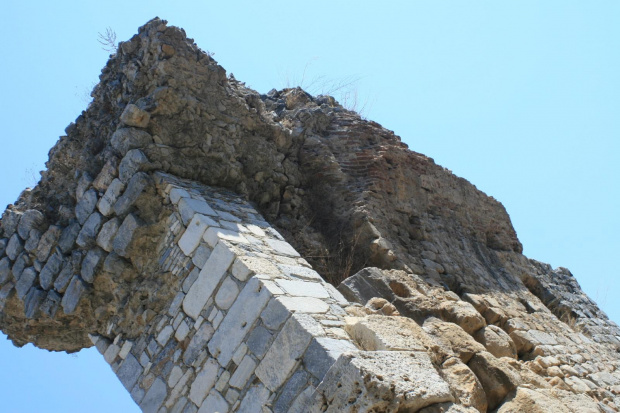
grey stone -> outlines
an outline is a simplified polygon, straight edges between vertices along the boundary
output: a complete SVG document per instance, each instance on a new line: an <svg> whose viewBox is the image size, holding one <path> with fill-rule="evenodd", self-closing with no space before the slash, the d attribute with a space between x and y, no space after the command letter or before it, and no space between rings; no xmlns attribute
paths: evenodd
<svg viewBox="0 0 620 413"><path fill-rule="evenodd" d="M75 275L72 279L69 285L66 290L61 303L65 314L72 314L76 309L80 299L84 293L88 289L84 283L79 276Z"/></svg>
<svg viewBox="0 0 620 413"><path fill-rule="evenodd" d="M116 130L112 136L110 143L121 155L123 155L132 149L145 147L149 144L153 142L152 136L143 130L132 128L122 128L117 130Z"/></svg>
<svg viewBox="0 0 620 413"><path fill-rule="evenodd" d="M147 186L151 183L149 176L143 172L138 172L132 176L124 192L114 205L113 209L118 216L122 216L126 214L134 204Z"/></svg>
<svg viewBox="0 0 620 413"><path fill-rule="evenodd" d="M117 376L125 388L129 391L133 388L141 374L143 369L137 359L131 354L129 354L122 363L119 369L116 373Z"/></svg>
<svg viewBox="0 0 620 413"><path fill-rule="evenodd" d="M136 404L139 404L142 400L144 398L145 392L139 385L137 385L131 390L130 395Z"/></svg>
<svg viewBox="0 0 620 413"><path fill-rule="evenodd" d="M52 225L48 229L43 235L40 240L38 244L37 259L42 262L46 261L52 249L56 243L61 234L61 230L60 227Z"/></svg>
<svg viewBox="0 0 620 413"><path fill-rule="evenodd" d="M0 239L0 257L1 257L5 254L7 243L8 245L8 239L4 238L5 239Z"/></svg>
<svg viewBox="0 0 620 413"><path fill-rule="evenodd" d="M32 263L27 253L21 253L16 259L12 267L12 272L14 280L17 281L20 279L21 275L25 268L32 265Z"/></svg>
<svg viewBox="0 0 620 413"><path fill-rule="evenodd" d="M127 183L130 179L135 173L140 171L143 166L148 163L148 159L142 151L138 149L133 149L128 151L121 161L119 167L119 178L123 183Z"/></svg>
<svg viewBox="0 0 620 413"><path fill-rule="evenodd" d="M178 210L180 214L184 225L187 225L196 213L217 217L217 213L203 200L194 199L185 197L180 199L177 205Z"/></svg>
<svg viewBox="0 0 620 413"><path fill-rule="evenodd" d="M264 355L268 349L271 344L272 334L268 330L261 326L256 326L250 335L247 341L247 345L250 350L257 358L261 359Z"/></svg>
<svg viewBox="0 0 620 413"><path fill-rule="evenodd" d="M76 242L80 247L85 248L89 248L95 245L96 238L102 224L102 217L99 213L95 212L89 216L78 235Z"/></svg>
<svg viewBox="0 0 620 413"><path fill-rule="evenodd" d="M292 375L292 376L285 384L280 392L280 394L273 406L273 413L286 413L296 398L307 385L310 380L310 376L305 370L299 370Z"/></svg>
<svg viewBox="0 0 620 413"><path fill-rule="evenodd" d="M119 228L114 239L113 244L113 249L115 253L123 257L127 255L130 245L133 240L135 232L141 225L141 221L133 214L128 214Z"/></svg>
<svg viewBox="0 0 620 413"><path fill-rule="evenodd" d="M203 322L198 329L190 341L183 355L183 359L186 365L191 365L198 358L199 354L210 340L214 333L213 327L207 322Z"/></svg>
<svg viewBox="0 0 620 413"><path fill-rule="evenodd" d="M6 249L6 254L13 262L17 257L24 249L23 243L17 234L13 234L9 240Z"/></svg>
<svg viewBox="0 0 620 413"><path fill-rule="evenodd" d="M96 243L100 247L107 252L111 252L113 248L113 241L116 234L120 225L120 220L115 217L105 223L102 227L97 237Z"/></svg>
<svg viewBox="0 0 620 413"><path fill-rule="evenodd" d="M129 126L133 126L137 127L144 128L148 125L150 118L150 114L140 108L134 104L128 104L123 111L120 117L121 122Z"/></svg>
<svg viewBox="0 0 620 413"><path fill-rule="evenodd" d="M248 240L242 235L238 232L226 229L214 227L210 227L204 234L203 238L209 246L214 247L219 241L221 239L235 243L240 243L247 244Z"/></svg>
<svg viewBox="0 0 620 413"><path fill-rule="evenodd" d="M157 336L156 340L164 347L174 332L174 328L170 325L166 325L160 332Z"/></svg>
<svg viewBox="0 0 620 413"><path fill-rule="evenodd" d="M146 393L143 399L140 403L140 406L143 412L148 413L156 413L166 398L167 394L167 387L165 382L161 378L157 378Z"/></svg>
<svg viewBox="0 0 620 413"><path fill-rule="evenodd" d="M5 306L6 302L11 294L14 290L14 286L13 282L9 282L5 284L0 289L0 312Z"/></svg>
<svg viewBox="0 0 620 413"><path fill-rule="evenodd" d="M261 411L260 408L266 405L269 399L270 394L269 390L265 388L262 384L258 384L260 385L253 386L248 390L241 403L236 413L257 413Z"/></svg>
<svg viewBox="0 0 620 413"><path fill-rule="evenodd" d="M170 411L170 413L182 413L184 408L188 402L184 395L182 397L177 400Z"/></svg>
<svg viewBox="0 0 620 413"><path fill-rule="evenodd" d="M87 254L82 262L81 271L80 273L83 280L87 282L92 284L94 282L94 278L97 272L101 266L106 253L99 248L92 248Z"/></svg>
<svg viewBox="0 0 620 413"><path fill-rule="evenodd" d="M261 319L267 328L274 330L278 330L291 314L291 312L280 302L276 298L272 298L269 303L261 315Z"/></svg>
<svg viewBox="0 0 620 413"><path fill-rule="evenodd" d="M213 387L217 379L219 369L219 365L214 359L210 358L204 365L202 369L198 373L191 386L189 393L189 399L197 405L200 406L203 402L209 392Z"/></svg>
<svg viewBox="0 0 620 413"><path fill-rule="evenodd" d="M46 293L42 290L38 288L34 287L29 290L24 299L24 303L25 315L27 318L32 319L37 315L41 304L46 296Z"/></svg>
<svg viewBox="0 0 620 413"><path fill-rule="evenodd" d="M76 201L80 201L86 191L91 185L93 181L92 177L86 172L83 172L81 175L76 188Z"/></svg>
<svg viewBox="0 0 620 413"><path fill-rule="evenodd" d="M40 273L40 283L41 287L45 290L49 290L52 286L56 276L60 271L62 267L63 263L63 258L60 252L58 251L53 254L43 268Z"/></svg>
<svg viewBox="0 0 620 413"><path fill-rule="evenodd" d="M270 298L270 294L267 289L263 288L259 280L253 277L246 285L239 295L238 298L228 312L208 345L209 350L218 360L224 366L228 364L237 348L253 325Z"/></svg>
<svg viewBox="0 0 620 413"><path fill-rule="evenodd" d="M187 293L195 281L198 277L200 273L200 268L196 267L191 271L185 279L182 285L182 288L183 292Z"/></svg>
<svg viewBox="0 0 620 413"><path fill-rule="evenodd" d="M183 308L186 314L195 319L197 319L204 306L215 290L220 281L232 263L235 256L231 250L224 244L218 244L211 254L208 261L189 290L183 302Z"/></svg>
<svg viewBox="0 0 620 413"><path fill-rule="evenodd" d="M189 193L184 189L180 188L173 188L170 190L169 197L171 202L176 205L178 203L181 198L185 197L189 198L191 197Z"/></svg>
<svg viewBox="0 0 620 413"><path fill-rule="evenodd" d="M58 276L54 282L54 289L59 292L62 293L65 291L70 281L74 274L73 266L71 262L65 261L64 265Z"/></svg>
<svg viewBox="0 0 620 413"><path fill-rule="evenodd" d="M15 286L17 295L22 301L27 293L29 289L33 286L35 281L37 277L37 273L33 267L27 267L22 273L20 277Z"/></svg>
<svg viewBox="0 0 620 413"><path fill-rule="evenodd" d="M72 250L81 228L80 223L75 222L65 227L58 241L58 246L63 253L67 253Z"/></svg>
<svg viewBox="0 0 620 413"><path fill-rule="evenodd" d="M283 273L288 276L294 278L299 278L312 281L323 281L322 277L315 271L313 269L302 266L294 266L290 265L280 264L278 266Z"/></svg>
<svg viewBox="0 0 620 413"><path fill-rule="evenodd" d="M82 224L85 222L95 209L97 202L98 198L97 193L95 189L91 189L86 191L81 199L77 204L75 208L75 213L79 223Z"/></svg>
<svg viewBox="0 0 620 413"><path fill-rule="evenodd" d="M36 229L32 229L29 234L29 236L24 245L24 249L28 252L32 252L36 250L38 246L42 236L42 232L40 230Z"/></svg>
<svg viewBox="0 0 620 413"><path fill-rule="evenodd" d="M235 387L239 389L244 389L246 386L256 367L256 363L250 355L246 355L238 366L234 373L231 377L229 382L230 386Z"/></svg>
<svg viewBox="0 0 620 413"><path fill-rule="evenodd" d="M43 302L40 306L40 311L44 314L51 318L54 317L60 305L61 299L62 301L62 296L54 290L48 292Z"/></svg>
<svg viewBox="0 0 620 413"><path fill-rule="evenodd" d="M329 369L336 361L342 353L350 351L357 351L357 349L351 342L325 337L315 337L309 346L304 356L303 361L305 368L315 377L320 381L322 380Z"/></svg>
<svg viewBox="0 0 620 413"><path fill-rule="evenodd" d="M270 247L278 254L285 256L294 257L300 257L299 253L288 243L284 241L269 239L265 239L265 243Z"/></svg>
<svg viewBox="0 0 620 413"><path fill-rule="evenodd" d="M224 398L216 391L212 390L198 411L198 413L217 413L228 412L229 408L228 404Z"/></svg>
<svg viewBox="0 0 620 413"><path fill-rule="evenodd" d="M14 211L8 208L2 215L1 219L2 223L1 227L3 232L4 237L8 238L14 234L17 230L22 215L22 212L18 211Z"/></svg>
<svg viewBox="0 0 620 413"><path fill-rule="evenodd" d="M236 283L231 277L226 277L222 283L215 297L215 302L218 307L223 310L227 310L234 302L236 298L239 293L239 288Z"/></svg>
<svg viewBox="0 0 620 413"><path fill-rule="evenodd" d="M31 209L24 212L20 219L17 231L20 237L25 241L28 237L31 229L41 229L41 228L45 221L44 215L40 211Z"/></svg>
<svg viewBox="0 0 620 413"><path fill-rule="evenodd" d="M10 278L12 272L11 271L11 266L10 261L8 257L3 257L5 258L0 259L0 285L2 285L6 283Z"/></svg>
<svg viewBox="0 0 620 413"><path fill-rule="evenodd" d="M123 191L125 186L120 180L116 178L111 182L103 196L99 201L97 207L101 213L105 216L110 216L113 212L113 207L117 201Z"/></svg>
<svg viewBox="0 0 620 413"><path fill-rule="evenodd" d="M313 337L302 325L297 319L294 314L285 324L267 353L259 365L256 370L256 375L268 389L275 391L284 383L286 379L296 366L308 347Z"/></svg>

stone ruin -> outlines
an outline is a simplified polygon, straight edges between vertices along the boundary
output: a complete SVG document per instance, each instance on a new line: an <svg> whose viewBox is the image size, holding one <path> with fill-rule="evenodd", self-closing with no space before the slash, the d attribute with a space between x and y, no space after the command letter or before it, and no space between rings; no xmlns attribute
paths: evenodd
<svg viewBox="0 0 620 413"><path fill-rule="evenodd" d="M40 183L7 208L0 222L0 327L18 347L30 342L42 349L72 352L95 345L142 411L153 412L612 412L620 408L620 330L580 288L571 272L526 258L503 205L423 155L410 151L394 133L343 108L330 96L312 97L297 87L260 95L232 77L179 29L156 17L120 46L103 70L92 101L51 150Z"/></svg>

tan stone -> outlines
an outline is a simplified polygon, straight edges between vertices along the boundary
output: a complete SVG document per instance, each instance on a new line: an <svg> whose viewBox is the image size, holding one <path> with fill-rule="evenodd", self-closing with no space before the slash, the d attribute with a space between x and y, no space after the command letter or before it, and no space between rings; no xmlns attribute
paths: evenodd
<svg viewBox="0 0 620 413"><path fill-rule="evenodd" d="M459 403L465 406L475 407L479 412L486 412L487 408L487 404L486 395L479 380L469 367L456 357L451 357L444 362L441 367L441 371L442 375L449 385L451 389L457 398Z"/></svg>
<svg viewBox="0 0 620 413"><path fill-rule="evenodd" d="M508 334L498 327L493 325L489 325L482 328L473 335L475 339L486 347L487 351L497 357L504 357L517 358L517 349L513 341Z"/></svg>

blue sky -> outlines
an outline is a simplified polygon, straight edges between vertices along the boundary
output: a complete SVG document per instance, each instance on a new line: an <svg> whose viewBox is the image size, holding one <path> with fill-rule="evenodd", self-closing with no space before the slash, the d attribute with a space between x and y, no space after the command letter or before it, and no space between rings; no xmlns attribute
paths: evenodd
<svg viewBox="0 0 620 413"><path fill-rule="evenodd" d="M0 122L2 126L0 158L0 206L13 202L23 188L35 183L49 151L69 123L87 106L89 93L108 57L97 42L98 33L110 26L122 41L130 37L148 20L156 15L185 30L203 50L209 50L223 67L260 92L302 82L317 93L335 83L357 78L353 88L345 90L350 101L356 91L360 108L366 103L365 116L396 132L415 151L423 153L505 204L528 257L571 269L586 292L599 303L612 319L620 322L620 283L616 258L620 249L620 208L620 3L616 1L530 1L508 2L476 1L325 1L299 2L269 1L133 2L112 0L104 2L39 1L5 2L2 6L0 32L3 42L0 64ZM6 412L77 411L138 411L110 370L92 348L72 356L25 348L16 349L2 338L0 345L0 395Z"/></svg>

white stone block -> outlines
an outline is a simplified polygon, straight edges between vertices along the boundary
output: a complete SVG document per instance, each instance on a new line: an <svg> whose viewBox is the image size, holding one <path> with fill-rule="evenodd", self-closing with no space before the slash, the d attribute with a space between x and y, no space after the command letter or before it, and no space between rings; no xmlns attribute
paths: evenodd
<svg viewBox="0 0 620 413"><path fill-rule="evenodd" d="M211 254L208 260L188 292L183 302L183 308L186 314L196 319L211 296L222 278L232 263L235 256L233 252L223 243L218 243Z"/></svg>
<svg viewBox="0 0 620 413"><path fill-rule="evenodd" d="M190 330L190 328L186 322L185 321L181 321L175 333L175 337L178 342L183 341L188 334Z"/></svg>
<svg viewBox="0 0 620 413"><path fill-rule="evenodd" d="M266 239L265 242L277 253L286 256L295 257L299 257L300 255L290 244L284 241L270 239Z"/></svg>
<svg viewBox="0 0 620 413"><path fill-rule="evenodd" d="M178 242L178 245L186 256L190 256L198 246L201 240L203 235L208 228L217 224L213 219L201 214L195 214L184 233Z"/></svg>
<svg viewBox="0 0 620 413"><path fill-rule="evenodd" d="M292 312L309 313L326 313L329 309L329 305L323 301L319 299L311 297L287 297L283 296L276 299L285 306L288 310Z"/></svg>
<svg viewBox="0 0 620 413"><path fill-rule="evenodd" d="M191 386L188 398L198 406L200 406L215 383L217 379L217 375L219 370L219 366L215 359L209 358L197 375Z"/></svg>
<svg viewBox="0 0 620 413"><path fill-rule="evenodd" d="M156 339L157 341L160 345L165 346L171 336L174 332L174 328L170 325L166 325L160 332L157 337Z"/></svg>
<svg viewBox="0 0 620 413"><path fill-rule="evenodd" d="M217 217L217 213L203 200L196 199L184 197L180 199L177 205L178 210L182 218L184 225L186 225L193 217L197 213L205 215L213 216Z"/></svg>
<svg viewBox="0 0 620 413"><path fill-rule="evenodd" d="M129 353L133 345L133 342L128 340L123 344L119 353L119 357L123 359L125 359Z"/></svg>
<svg viewBox="0 0 620 413"><path fill-rule="evenodd" d="M249 379L254 372L256 366L256 362L248 355L246 355L241 362L235 371L231 378L229 382L230 385L239 389L243 389L246 385Z"/></svg>
<svg viewBox="0 0 620 413"><path fill-rule="evenodd" d="M190 198L190 194L185 190L181 188L175 188L177 187L170 189L169 197L171 202L176 205L182 197L183 198Z"/></svg>
<svg viewBox="0 0 620 413"><path fill-rule="evenodd" d="M222 284L219 289L215 297L215 302L218 307L223 310L227 310L233 303L239 293L239 288L236 283L231 277L227 277Z"/></svg>
<svg viewBox="0 0 620 413"><path fill-rule="evenodd" d="M330 296L327 290L319 283L307 281L295 280L276 280L276 283L282 288L289 294L293 296L307 297L324 298L329 298Z"/></svg>
<svg viewBox="0 0 620 413"><path fill-rule="evenodd" d="M230 361L235 351L241 343L243 339L251 328L270 298L269 292L262 287L260 280L254 278L250 279L237 298L208 344L209 351L215 356L222 365L227 365Z"/></svg>
<svg viewBox="0 0 620 413"><path fill-rule="evenodd" d="M209 246L214 247L219 241L221 239L237 243L243 243L247 244L248 240L242 235L238 232L226 229L214 227L210 227L204 234L203 238Z"/></svg>
<svg viewBox="0 0 620 413"><path fill-rule="evenodd" d="M209 393L209 395L203 404L198 411L198 413L219 413L228 412L229 408L228 404L224 398L217 392L214 390Z"/></svg>

